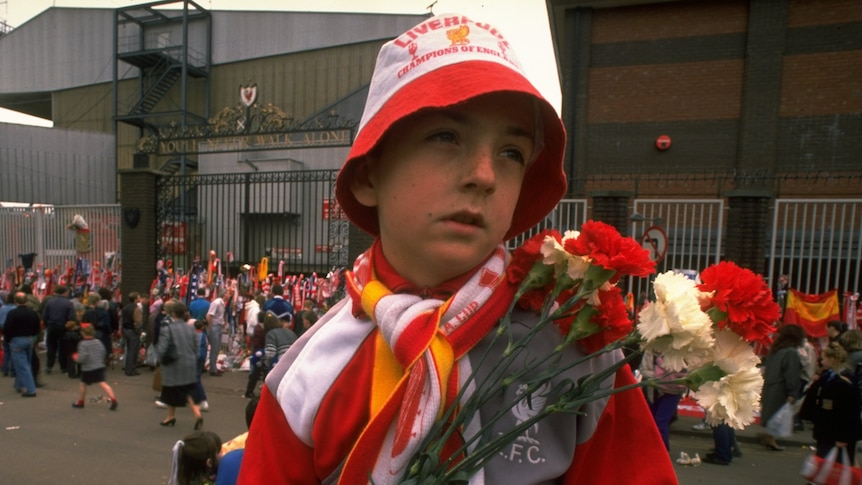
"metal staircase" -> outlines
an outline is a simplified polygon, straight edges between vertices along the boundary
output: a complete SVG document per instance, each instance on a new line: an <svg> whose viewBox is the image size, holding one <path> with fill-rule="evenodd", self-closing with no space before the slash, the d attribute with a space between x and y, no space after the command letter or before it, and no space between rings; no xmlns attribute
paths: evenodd
<svg viewBox="0 0 862 485"><path fill-rule="evenodd" d="M212 17L210 13L190 0L163 0L155 2L116 9L115 34L115 64L114 87L114 122L138 127L138 138L157 137L162 129L183 130L206 124L209 117L210 78ZM135 94L120 101L120 93L129 93L126 79L120 79L119 66L124 63L137 68ZM183 156L180 160L157 161L158 165L170 166L183 175L187 169L196 169L196 164ZM204 91L204 102L192 103L190 93L194 91Z"/></svg>

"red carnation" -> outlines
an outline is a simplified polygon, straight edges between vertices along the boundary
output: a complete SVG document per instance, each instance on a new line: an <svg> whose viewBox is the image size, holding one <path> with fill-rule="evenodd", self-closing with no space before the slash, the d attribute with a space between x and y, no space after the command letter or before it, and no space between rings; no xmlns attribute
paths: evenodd
<svg viewBox="0 0 862 485"><path fill-rule="evenodd" d="M623 275L630 275L643 277L655 272L656 263L649 258L649 252L641 247L634 239L622 236L613 226L602 222L590 220L584 223L581 229L579 237L565 241L565 250L573 254L587 256L592 259L592 263L608 270L616 271L616 275L611 279L611 283L615 283Z"/></svg>
<svg viewBox="0 0 862 485"><path fill-rule="evenodd" d="M554 236L558 241L562 240L560 234L554 230L544 230L526 240L523 245L515 249L512 253L511 260L506 270L507 278L510 283L517 285L523 281L533 267L535 263L543 259L541 251L544 239L548 236Z"/></svg>
<svg viewBox="0 0 862 485"><path fill-rule="evenodd" d="M633 325L630 319L619 287L615 286L607 291L599 291L600 304L596 308L596 312L589 321L599 327L601 331L580 341L589 353L595 352L607 345L623 338L631 332Z"/></svg>
<svg viewBox="0 0 862 485"><path fill-rule="evenodd" d="M779 308L773 299L771 291L760 276L731 262L721 262L704 270L701 274L702 284L698 286L701 291L714 292L714 296L706 303L704 309L715 319L716 312L711 309L719 311L717 324L719 328L729 328L747 341L768 344L772 341L770 336L775 330L774 323L779 319Z"/></svg>

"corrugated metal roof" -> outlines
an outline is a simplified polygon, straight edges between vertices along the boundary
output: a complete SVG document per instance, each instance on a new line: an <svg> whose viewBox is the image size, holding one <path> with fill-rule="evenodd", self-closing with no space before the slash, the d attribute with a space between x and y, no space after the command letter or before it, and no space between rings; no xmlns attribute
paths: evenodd
<svg viewBox="0 0 862 485"><path fill-rule="evenodd" d="M114 46L113 31L115 10L52 7L17 29L0 38L0 58L3 64L0 74L0 105L4 105L4 96L24 93L47 92L112 81L113 77L112 61ZM370 41L393 38L428 16L426 15L239 11L212 11L212 63L218 64ZM120 62L121 77L137 74L132 66Z"/></svg>

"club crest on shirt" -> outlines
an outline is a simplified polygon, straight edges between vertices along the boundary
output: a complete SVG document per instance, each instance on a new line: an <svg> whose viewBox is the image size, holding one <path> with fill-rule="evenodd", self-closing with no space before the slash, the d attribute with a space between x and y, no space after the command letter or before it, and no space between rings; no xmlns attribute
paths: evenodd
<svg viewBox="0 0 862 485"><path fill-rule="evenodd" d="M509 462L535 464L544 463L546 460L541 452L541 443L537 438L539 430L539 423L537 422L523 432L511 445L499 452L500 456ZM520 384L516 392L521 398L511 411L515 418L515 426L519 425L534 417L545 408L550 383L546 383L530 395L526 395L528 384Z"/></svg>

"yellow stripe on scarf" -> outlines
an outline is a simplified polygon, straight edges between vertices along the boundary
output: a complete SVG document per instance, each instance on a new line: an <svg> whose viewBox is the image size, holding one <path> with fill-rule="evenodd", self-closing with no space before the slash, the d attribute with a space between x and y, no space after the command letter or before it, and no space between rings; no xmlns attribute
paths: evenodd
<svg viewBox="0 0 862 485"><path fill-rule="evenodd" d="M371 399L370 406L371 416L376 416L385 404L404 375L404 371L382 334L378 329L375 341L375 354L372 380Z"/></svg>
<svg viewBox="0 0 862 485"><path fill-rule="evenodd" d="M363 287L361 295L361 303L363 311L370 317L376 321L375 313L374 310L378 302L384 297L391 294L390 290L377 280L370 281Z"/></svg>

